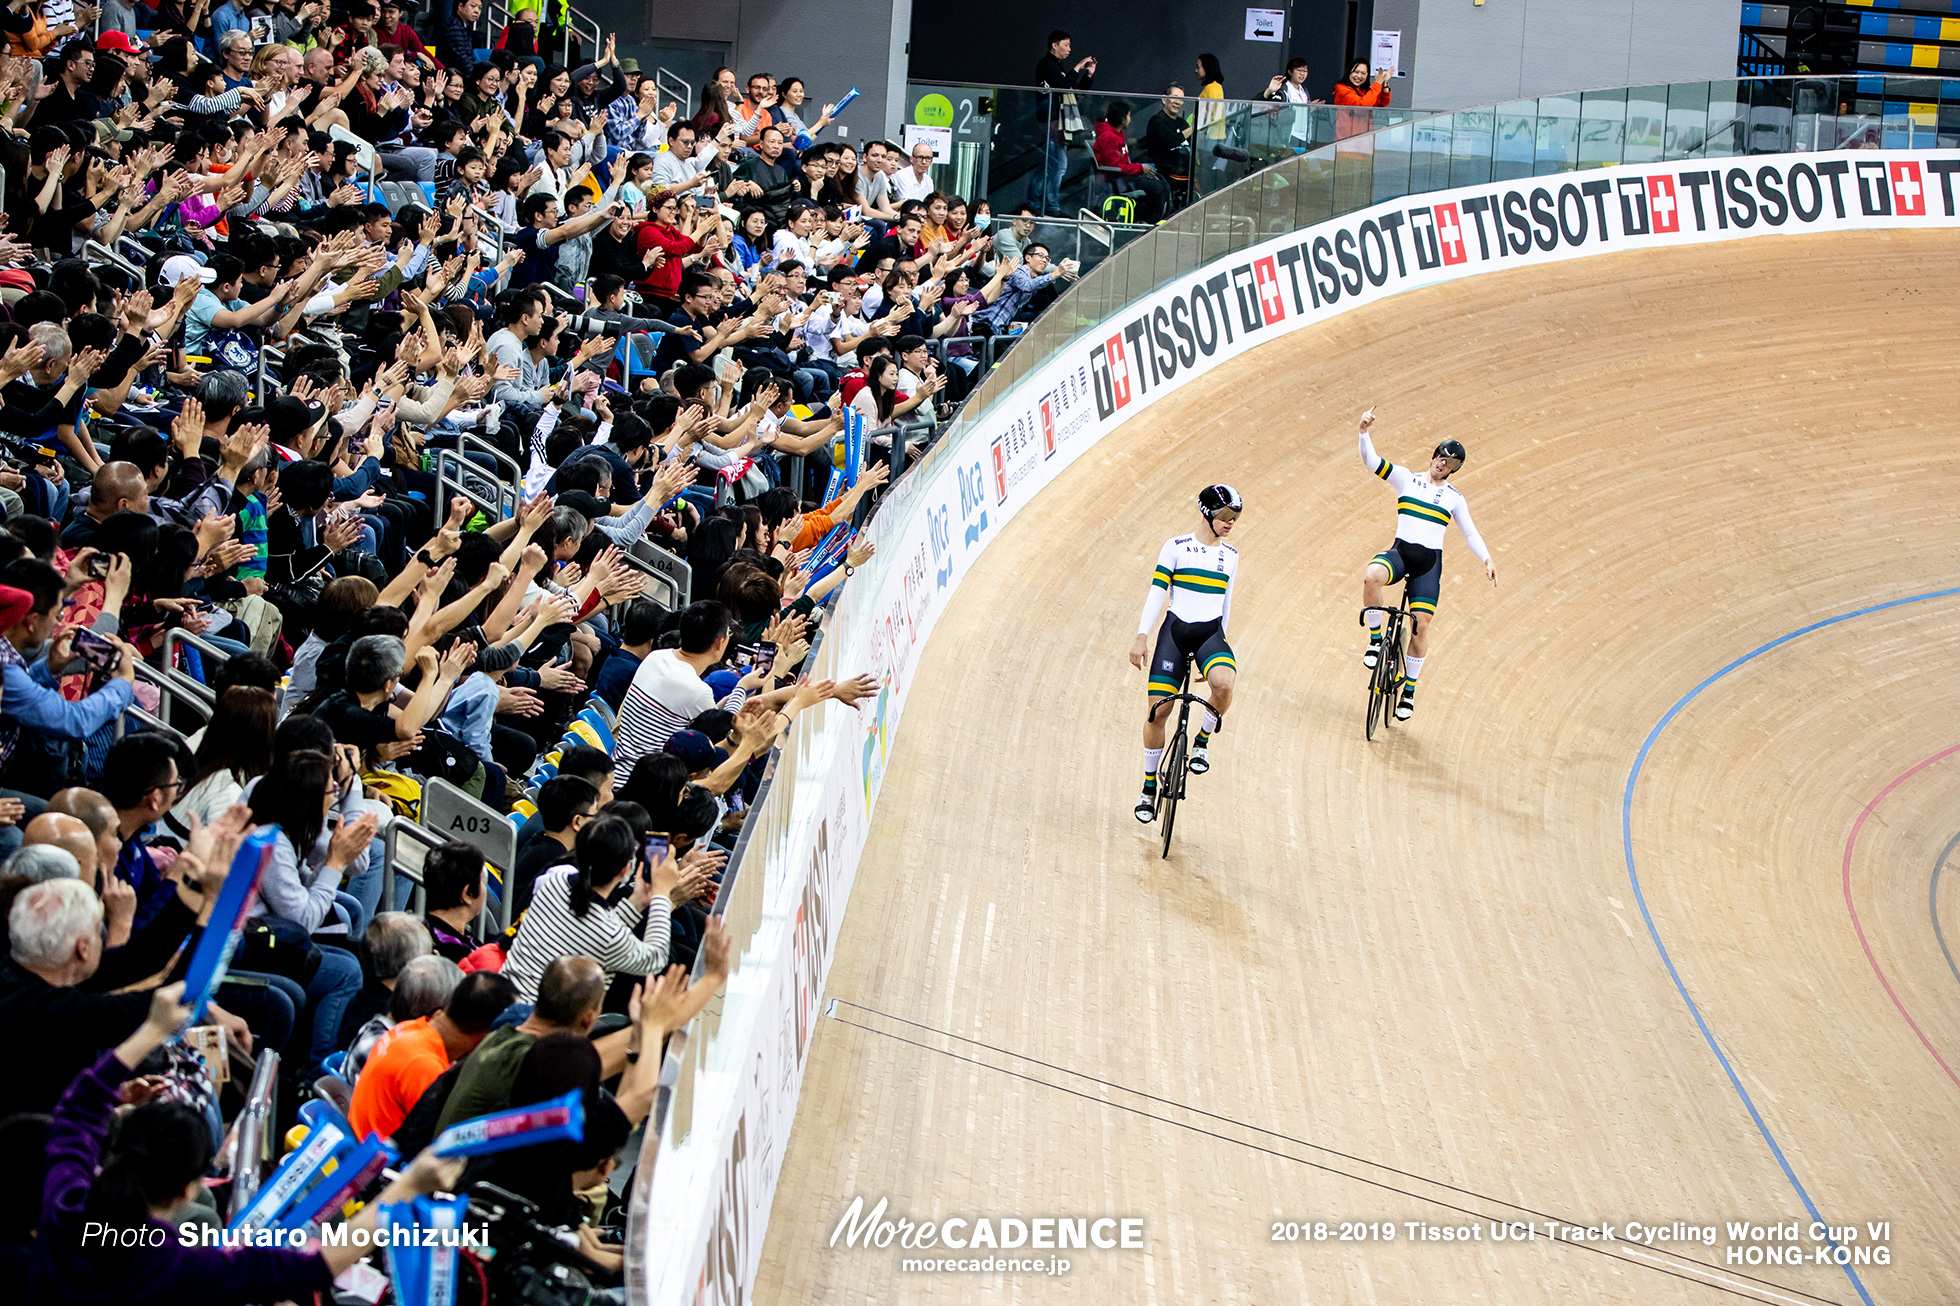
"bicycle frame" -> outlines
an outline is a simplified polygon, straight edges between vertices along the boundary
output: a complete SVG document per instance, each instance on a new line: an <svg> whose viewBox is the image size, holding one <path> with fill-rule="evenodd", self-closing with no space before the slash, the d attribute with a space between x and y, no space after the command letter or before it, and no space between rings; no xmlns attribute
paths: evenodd
<svg viewBox="0 0 1960 1306"><path fill-rule="evenodd" d="M1393 717L1389 702L1400 674L1403 655L1403 634L1410 617L1407 586L1405 581L1397 607L1364 606L1357 621L1365 626L1368 613L1382 613L1384 618L1380 648L1376 667L1370 670L1365 730L1366 738L1372 741L1378 726Z"/></svg>

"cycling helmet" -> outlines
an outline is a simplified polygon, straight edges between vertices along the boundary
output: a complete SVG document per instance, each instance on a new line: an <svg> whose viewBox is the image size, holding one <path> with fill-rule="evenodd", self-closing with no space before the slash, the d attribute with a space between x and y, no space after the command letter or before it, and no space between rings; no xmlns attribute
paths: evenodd
<svg viewBox="0 0 1960 1306"><path fill-rule="evenodd" d="M1464 463L1466 459L1466 451L1461 442L1454 439L1447 439L1436 446L1433 456L1440 456L1450 458L1454 464L1452 471L1459 469Z"/></svg>
<svg viewBox="0 0 1960 1306"><path fill-rule="evenodd" d="M1198 499L1200 510L1209 523L1222 511L1238 512L1242 510L1242 500L1235 488L1221 483L1206 487L1200 494Z"/></svg>

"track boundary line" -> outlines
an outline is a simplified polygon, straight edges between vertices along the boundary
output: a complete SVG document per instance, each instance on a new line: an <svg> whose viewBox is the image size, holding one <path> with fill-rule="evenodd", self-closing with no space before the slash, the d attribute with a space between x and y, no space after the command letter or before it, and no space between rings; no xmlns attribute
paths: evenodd
<svg viewBox="0 0 1960 1306"><path fill-rule="evenodd" d="M1847 839L1843 858L1842 879L1845 903L1859 943L1870 966L1891 1002L1918 1039L1956 1086L1960 1088L1960 1077L1927 1036L1890 983L1867 938L1854 902L1851 885L1852 862L1858 838L1868 819L1882 802L1905 782L1936 763L1960 751L1960 744L1955 744L1923 760L1895 778L1875 795L1857 817ZM1938 927L1935 901L1935 931Z"/></svg>
<svg viewBox="0 0 1960 1306"><path fill-rule="evenodd" d="M1650 731L1634 759L1623 791L1622 834L1626 871L1644 923L1673 984L1758 1131L1813 1221L1829 1225L1798 1177L1681 976L1657 928L1642 890L1632 846L1632 809L1638 782L1651 751L1666 728L1702 693L1739 668L1806 635L1862 617L1913 604L1960 595L1960 587L1950 587L1872 605L1815 622L1786 633L1743 654L1702 680L1672 705ZM1853 1266L1846 1264L1840 1267L1866 1306L1876 1305ZM1836 1240L1826 1238L1835 1251Z"/></svg>

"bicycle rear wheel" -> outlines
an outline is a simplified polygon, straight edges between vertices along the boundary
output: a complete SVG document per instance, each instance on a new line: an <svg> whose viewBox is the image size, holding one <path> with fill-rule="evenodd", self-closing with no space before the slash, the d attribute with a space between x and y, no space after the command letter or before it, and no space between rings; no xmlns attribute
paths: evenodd
<svg viewBox="0 0 1960 1306"><path fill-rule="evenodd" d="M1160 765L1159 778L1160 815L1163 829L1162 857L1167 859L1173 831L1177 804L1182 797L1188 752L1186 733L1188 703L1180 714L1173 737L1167 747Z"/></svg>
<svg viewBox="0 0 1960 1306"><path fill-rule="evenodd" d="M1382 644L1378 654L1376 667L1370 672L1366 725L1366 738L1372 742L1378 728L1389 716L1388 705L1396 664L1394 653L1396 629L1392 621L1383 634Z"/></svg>

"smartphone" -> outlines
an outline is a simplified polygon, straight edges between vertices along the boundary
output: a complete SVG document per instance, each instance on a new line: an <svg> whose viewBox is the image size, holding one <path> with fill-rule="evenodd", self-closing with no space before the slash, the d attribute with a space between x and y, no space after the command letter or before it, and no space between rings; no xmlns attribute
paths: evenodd
<svg viewBox="0 0 1960 1306"><path fill-rule="evenodd" d="M76 656L93 669L110 673L120 667L121 651L108 640L92 631L84 629L75 633L73 647Z"/></svg>
<svg viewBox="0 0 1960 1306"><path fill-rule="evenodd" d="M646 864L650 869L667 858L670 847L670 841L666 835L649 833L645 838L643 848Z"/></svg>
<svg viewBox="0 0 1960 1306"><path fill-rule="evenodd" d="M107 575L113 560L112 555L98 551L89 558L85 565L85 573L95 579L104 579Z"/></svg>
<svg viewBox="0 0 1960 1306"><path fill-rule="evenodd" d="M766 677L771 671L778 651L774 644L763 645L758 651L754 663L756 673Z"/></svg>

